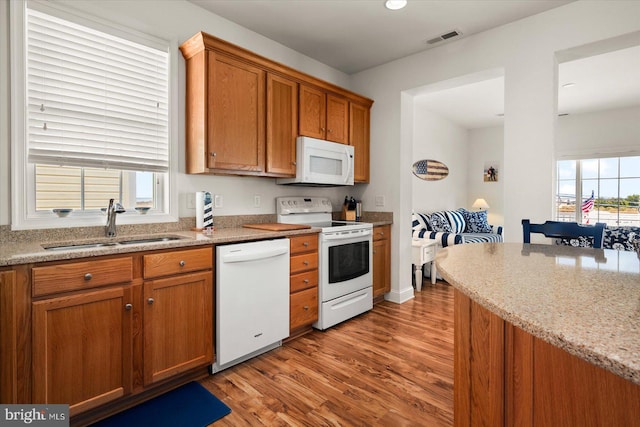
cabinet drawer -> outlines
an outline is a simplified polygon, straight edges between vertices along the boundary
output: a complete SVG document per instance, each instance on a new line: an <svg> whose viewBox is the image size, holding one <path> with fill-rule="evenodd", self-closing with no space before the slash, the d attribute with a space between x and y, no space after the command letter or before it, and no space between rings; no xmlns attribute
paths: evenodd
<svg viewBox="0 0 640 427"><path fill-rule="evenodd" d="M188 250L167 252L145 255L143 264L144 266L144 279L201 270L212 268L212 248L203 248L201 249L192 249Z"/></svg>
<svg viewBox="0 0 640 427"><path fill-rule="evenodd" d="M318 288L316 287L295 293L290 296L290 330L293 330L299 327L313 323L318 320Z"/></svg>
<svg viewBox="0 0 640 427"><path fill-rule="evenodd" d="M304 254L291 256L290 263L290 273L293 274L310 270L317 269L318 267L318 255L316 252Z"/></svg>
<svg viewBox="0 0 640 427"><path fill-rule="evenodd" d="M305 235L290 237L290 252L292 255L294 254L306 252L317 251L318 247L318 234L308 234Z"/></svg>
<svg viewBox="0 0 640 427"><path fill-rule="evenodd" d="M373 232L373 238L372 236L373 241L387 239L389 239L390 235L390 228L389 224L384 226L380 226L374 227Z"/></svg>
<svg viewBox="0 0 640 427"><path fill-rule="evenodd" d="M78 290L129 282L133 279L133 263L131 257L80 262L32 268L33 297L60 292Z"/></svg>
<svg viewBox="0 0 640 427"><path fill-rule="evenodd" d="M436 246L434 245L429 245L431 246L423 247L422 252L422 259L424 262L428 262L434 260L435 258L436 250Z"/></svg>
<svg viewBox="0 0 640 427"><path fill-rule="evenodd" d="M291 275L290 280L290 292L293 293L307 288L314 287L318 287L318 270L314 268L314 270L298 274Z"/></svg>

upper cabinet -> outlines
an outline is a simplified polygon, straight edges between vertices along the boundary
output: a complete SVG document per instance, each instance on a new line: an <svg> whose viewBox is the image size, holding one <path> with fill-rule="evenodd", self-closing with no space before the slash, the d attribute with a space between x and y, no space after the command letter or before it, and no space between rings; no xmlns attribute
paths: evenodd
<svg viewBox="0 0 640 427"><path fill-rule="evenodd" d="M181 45L180 49L186 61L186 172L193 174L211 173L279 177L295 177L296 137L302 135L353 145L355 149L355 182L369 182L369 111L374 101L298 71L201 32Z"/></svg>
<svg viewBox="0 0 640 427"><path fill-rule="evenodd" d="M337 97L306 85L300 85L300 108L299 131L300 135L323 139L344 144L348 144L349 115L349 103L346 99Z"/></svg>

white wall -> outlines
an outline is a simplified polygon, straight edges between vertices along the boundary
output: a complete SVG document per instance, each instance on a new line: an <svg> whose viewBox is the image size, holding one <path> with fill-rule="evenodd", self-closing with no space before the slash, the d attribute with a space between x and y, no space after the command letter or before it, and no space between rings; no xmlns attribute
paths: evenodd
<svg viewBox="0 0 640 427"><path fill-rule="evenodd" d="M439 115L423 108L422 109L415 107L414 112L412 162L424 159L430 159L442 162L449 168L449 174L445 179L437 181L428 181L422 180L412 175L412 209L417 212L429 212L467 207L468 143L468 130L455 124Z"/></svg>
<svg viewBox="0 0 640 427"><path fill-rule="evenodd" d="M178 144L180 172L178 176L179 200L179 215L183 217L194 216L194 210L186 207L186 194L205 189L224 196L223 209L216 209L216 215L255 214L275 213L275 197L283 195L314 195L331 197L333 202L340 205L346 194L357 196L359 190L355 188L323 189L280 186L275 184L275 179L266 178L184 175L185 127L185 72L184 61L177 48L183 42L198 32L203 31L301 71L349 89L349 76L249 30L202 9L189 2L178 0L155 2L143 0L113 1L93 0L60 0L55 2L107 20L172 42L175 47L174 52L179 58L179 120L178 141L171 142ZM18 6L22 1L0 1L0 225L10 224L11 210L10 185L9 84L8 77L10 68L8 43L9 23L9 4ZM253 208L254 194L261 195L261 208ZM365 204L365 210L371 208Z"/></svg>
<svg viewBox="0 0 640 427"><path fill-rule="evenodd" d="M410 225L412 182L405 173L411 168L412 131L403 128L412 124L413 117L410 91L415 88L491 69L504 69L505 94L504 160L502 175L504 179L504 220L507 241L521 241L521 233L511 232L520 229L523 217L551 217L552 207L554 142L557 113L557 68L555 52L640 30L640 2L616 1L589 1L572 3L531 17L367 70L352 76L352 89L365 94L376 101L372 110L371 130L372 170L377 174L362 194L365 204L378 195L385 195L394 213L392 248L392 289L388 297L394 301L401 302L412 296L410 268Z"/></svg>
<svg viewBox="0 0 640 427"><path fill-rule="evenodd" d="M556 142L556 151L558 159L569 157L569 158L592 157L612 155L622 155L630 153L637 155L640 151L640 107L632 108L618 109L599 112L565 116L558 119L558 124Z"/></svg>
<svg viewBox="0 0 640 427"><path fill-rule="evenodd" d="M488 211L488 220L491 225L504 225L504 179L501 172L504 162L504 130L503 126L474 129L469 131L469 140L467 148L468 175L466 185L467 194L466 203L462 206L471 211L471 206L477 198L484 198L490 207ZM498 162L498 182L484 182L484 169L486 162Z"/></svg>

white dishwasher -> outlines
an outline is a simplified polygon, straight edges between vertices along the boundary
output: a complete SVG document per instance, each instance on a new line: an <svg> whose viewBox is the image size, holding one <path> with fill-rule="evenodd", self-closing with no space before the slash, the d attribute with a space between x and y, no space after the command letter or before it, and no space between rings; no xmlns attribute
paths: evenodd
<svg viewBox="0 0 640 427"><path fill-rule="evenodd" d="M277 347L281 345L283 339L289 336L289 301L290 247L289 238L227 245L216 246L216 324L215 329L216 359L212 367L212 373L217 372Z"/></svg>

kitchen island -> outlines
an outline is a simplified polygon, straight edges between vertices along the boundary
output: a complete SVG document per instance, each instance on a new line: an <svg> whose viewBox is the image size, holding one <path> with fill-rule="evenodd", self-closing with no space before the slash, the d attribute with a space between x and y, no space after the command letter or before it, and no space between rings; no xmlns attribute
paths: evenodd
<svg viewBox="0 0 640 427"><path fill-rule="evenodd" d="M511 243L489 243L473 245L458 245L439 251L436 261L440 273L455 289L455 348L454 401L456 426L487 425L496 426L577 425L640 425L640 261L636 253L550 245L527 245Z"/></svg>

